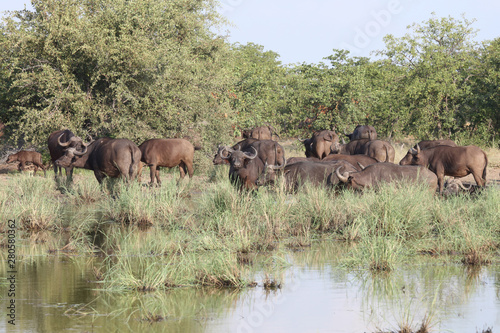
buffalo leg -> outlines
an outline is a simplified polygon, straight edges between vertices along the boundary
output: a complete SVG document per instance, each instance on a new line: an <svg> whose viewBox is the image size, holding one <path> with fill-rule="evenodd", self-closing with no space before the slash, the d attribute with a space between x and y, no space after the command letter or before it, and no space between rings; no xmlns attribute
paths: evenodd
<svg viewBox="0 0 500 333"><path fill-rule="evenodd" d="M34 162L35 168L35 175L38 170L38 168L41 168L44 173L44 176L46 176L46 172L44 167L43 164L37 163L39 162Z"/></svg>
<svg viewBox="0 0 500 333"><path fill-rule="evenodd" d="M102 185L103 180L105 176L102 172L96 169L94 169L94 174L96 178L100 185L101 183Z"/></svg>
<svg viewBox="0 0 500 333"><path fill-rule="evenodd" d="M179 164L180 178L182 179L184 178L186 173L185 169L185 165L184 162L182 162Z"/></svg>
<svg viewBox="0 0 500 333"><path fill-rule="evenodd" d="M185 164L187 169L187 173L189 174L190 180L193 176L194 171L193 167L192 162L189 162Z"/></svg>
<svg viewBox="0 0 500 333"><path fill-rule="evenodd" d="M21 172L25 170L25 162L20 162L20 164L18 166L18 170Z"/></svg>
<svg viewBox="0 0 500 333"><path fill-rule="evenodd" d="M161 185L160 175L160 171L159 169L161 168L157 167L156 170L155 174L156 176L157 184L160 185Z"/></svg>
<svg viewBox="0 0 500 333"><path fill-rule="evenodd" d="M473 173L473 176L478 186L485 186L486 182L486 179L483 179L479 174L475 173Z"/></svg>

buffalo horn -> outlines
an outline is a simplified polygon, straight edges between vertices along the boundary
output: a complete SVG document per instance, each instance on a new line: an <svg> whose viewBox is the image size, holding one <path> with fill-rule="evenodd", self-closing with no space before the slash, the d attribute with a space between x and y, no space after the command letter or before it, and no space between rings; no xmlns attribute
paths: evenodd
<svg viewBox="0 0 500 333"><path fill-rule="evenodd" d="M366 168L359 162L357 162L361 170L364 170Z"/></svg>
<svg viewBox="0 0 500 333"><path fill-rule="evenodd" d="M76 151L76 150L75 148L74 155L81 156L86 154L87 150L87 145L84 144L84 150L81 152Z"/></svg>
<svg viewBox="0 0 500 333"><path fill-rule="evenodd" d="M418 144L416 145L417 149L416 147L417 153L418 154L420 154L420 148Z"/></svg>
<svg viewBox="0 0 500 333"><path fill-rule="evenodd" d="M340 174L340 171L339 171L342 167L343 166L339 166L335 171L337 176L341 182L342 181L343 183L347 183L348 181L348 176L345 176L345 175L346 173L348 174L347 172L345 173L344 174Z"/></svg>
<svg viewBox="0 0 500 333"><path fill-rule="evenodd" d="M219 153L221 158L225 160L228 160L230 158L230 154L234 151L232 149L225 146L223 146L221 150L220 148L220 153ZM223 156L223 152L226 151L228 152L228 156L227 157Z"/></svg>
<svg viewBox="0 0 500 333"><path fill-rule="evenodd" d="M255 159L253 158L257 157L257 155L258 153L256 148L252 146L251 148L255 151L254 155L253 156L248 154L248 153L245 152L244 155L249 159Z"/></svg>
<svg viewBox="0 0 500 333"><path fill-rule="evenodd" d="M63 144L60 140L61 138L64 134L63 132L58 138L58 144L63 147L65 147L69 146L69 145L71 142L73 138L72 138L66 142L64 143Z"/></svg>

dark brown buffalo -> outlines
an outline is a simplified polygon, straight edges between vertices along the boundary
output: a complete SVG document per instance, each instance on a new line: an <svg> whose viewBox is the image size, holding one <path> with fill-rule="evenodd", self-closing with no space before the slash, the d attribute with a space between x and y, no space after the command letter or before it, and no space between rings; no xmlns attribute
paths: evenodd
<svg viewBox="0 0 500 333"><path fill-rule="evenodd" d="M250 130L243 130L242 133L242 137L245 138L253 138L259 140L272 140L272 136L273 134L279 137L276 133L276 131L272 126L268 125L266 126L259 126L254 128Z"/></svg>
<svg viewBox="0 0 500 333"><path fill-rule="evenodd" d="M417 149L417 145L422 149L426 149L431 148L442 145L455 147L458 145L452 140L445 139L441 140L423 140L421 141L412 148Z"/></svg>
<svg viewBox="0 0 500 333"><path fill-rule="evenodd" d="M377 138L377 133L374 127L370 125L357 125L353 133L349 134L345 134L349 139L350 141L362 139L376 140Z"/></svg>
<svg viewBox="0 0 500 333"><path fill-rule="evenodd" d="M62 172L61 167L56 165L55 161L63 156L64 156L66 148L75 148L76 151L83 151L84 148L82 139L74 135L71 131L66 129L67 130L62 130L56 131L50 134L47 142L50 155L54 170L55 177L62 176ZM66 173L67 181L72 181L73 167L65 168Z"/></svg>
<svg viewBox="0 0 500 333"><path fill-rule="evenodd" d="M371 140L366 143L363 147L364 149L362 153L373 158L380 162L387 162L394 163L395 155L395 150L393 146L389 142L381 140Z"/></svg>
<svg viewBox="0 0 500 333"><path fill-rule="evenodd" d="M413 149L417 150L417 146L421 149L423 150L436 147L441 145L455 147L457 146L455 142L451 140L423 140L416 144L413 148ZM403 159L398 163L401 165L406 165L410 164L412 159L412 155L407 153Z"/></svg>
<svg viewBox="0 0 500 333"><path fill-rule="evenodd" d="M113 178L121 178L127 181L136 178L141 158L141 152L135 143L127 139L121 139L101 138L84 145L84 149L80 152L74 147L67 148L64 155L54 162L58 166L66 168L73 167L89 169L94 171L94 175L100 184L106 176Z"/></svg>
<svg viewBox="0 0 500 333"><path fill-rule="evenodd" d="M232 166L238 168L242 165L244 160L239 158L247 155L239 153L231 158L229 158L232 154L238 151L246 152L252 155L255 149L257 152L257 156L265 163L269 165L284 165L286 162L284 149L278 142L271 140L257 140L251 143L243 145L236 144L233 148L224 147L219 153L222 159L229 161Z"/></svg>
<svg viewBox="0 0 500 333"><path fill-rule="evenodd" d="M384 163L378 163L368 166L361 171L355 172L341 172L341 170L336 170L336 174L340 181L348 188L357 190L361 190L365 188L376 187L384 182L394 182L409 181L427 184L434 192L437 187L437 178L435 174L424 167L418 166L402 166L391 163L382 162Z"/></svg>
<svg viewBox="0 0 500 333"><path fill-rule="evenodd" d="M315 157L291 157L286 160L286 165L288 165L299 162L306 161L312 161L317 162L321 160Z"/></svg>
<svg viewBox="0 0 500 333"><path fill-rule="evenodd" d="M319 185L334 186L338 184L339 180L335 172L335 170L339 169L346 172L353 172L357 170L354 166L343 160L326 162L302 161L287 165L283 168L279 168L266 166L266 171L262 173L256 183L257 185L261 186L270 183L274 183L279 175L283 174L286 189L289 190L294 191L306 183L310 183L317 186Z"/></svg>
<svg viewBox="0 0 500 333"><path fill-rule="evenodd" d="M172 138L168 139L151 139L144 142L139 146L139 148L142 154L141 161L150 167L150 174L151 184L154 184L155 178L158 184L162 184L159 175L159 167L165 167L170 168L179 166L180 178L184 178L186 173L188 173L191 179L193 175L193 161L195 148L190 142L184 139ZM142 163L139 167L139 178L142 171Z"/></svg>
<svg viewBox="0 0 500 333"><path fill-rule="evenodd" d="M334 154L330 154L321 161L333 161L344 160L350 163L355 166L358 166L358 162L359 163L366 167L366 166L380 162L375 159L369 156L360 154L352 155Z"/></svg>
<svg viewBox="0 0 500 333"><path fill-rule="evenodd" d="M336 154L350 155L363 154L371 157L375 159L379 162L389 162L393 163L395 156L395 151L393 147L390 143L386 141L380 140L358 139L359 140L354 140L346 144L339 144L333 147L331 153Z"/></svg>
<svg viewBox="0 0 500 333"><path fill-rule="evenodd" d="M358 140L354 140L346 144L345 143L332 146L330 154L338 154L349 155L362 154L361 151L364 151L364 145L371 140L366 139L360 139Z"/></svg>
<svg viewBox="0 0 500 333"><path fill-rule="evenodd" d="M478 186L484 186L486 182L486 173L488 161L486 153L476 146L471 145L467 146L452 147L448 146L438 146L423 150L417 145L416 149L410 149L405 157L400 161L400 165L419 165L427 167L438 176L439 193L443 193L444 176L463 177L472 174Z"/></svg>
<svg viewBox="0 0 500 333"><path fill-rule="evenodd" d="M333 146L338 145L339 141L339 137L334 131L330 130L318 130L320 131L315 131L310 139L302 140L306 149L305 153L306 157L315 157L321 159L327 156L331 151Z"/></svg>
<svg viewBox="0 0 500 333"><path fill-rule="evenodd" d="M259 176L265 170L265 164L259 156L256 147L251 147L251 152L246 151L229 149L229 154L225 157L221 158L226 159L230 162L229 178L232 183L242 189L252 190L257 188L256 182ZM222 157L223 152L221 152Z"/></svg>
<svg viewBox="0 0 500 333"><path fill-rule="evenodd" d="M38 171L38 167L42 169L44 173L44 176L46 176L46 171L42 161L42 157L40 153L33 151L26 151L22 150L14 154L9 155L7 159L6 163L12 163L17 161L19 162L18 169L21 172L25 170L26 163L31 163L35 166L34 175Z"/></svg>
<svg viewBox="0 0 500 333"><path fill-rule="evenodd" d="M214 165L229 164L229 160L227 159L222 159L222 154L224 157L228 157L229 153L228 148L227 146L219 145L216 153L214 156L213 163ZM250 145L259 140L252 138L248 138L237 143L232 146L231 149L236 150L248 150Z"/></svg>
<svg viewBox="0 0 500 333"><path fill-rule="evenodd" d="M313 149L312 148L312 144L313 138L303 139L298 138L299 141L303 143L305 150L305 154L306 158L314 157Z"/></svg>

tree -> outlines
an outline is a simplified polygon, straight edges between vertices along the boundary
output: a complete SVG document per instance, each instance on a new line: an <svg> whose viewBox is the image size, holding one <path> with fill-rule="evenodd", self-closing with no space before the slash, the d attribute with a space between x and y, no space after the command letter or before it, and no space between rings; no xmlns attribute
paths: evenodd
<svg viewBox="0 0 500 333"><path fill-rule="evenodd" d="M146 0L140 1L118 0L32 0L34 11L24 10L11 13L1 26L0 55L2 66L0 75L9 97L2 105L1 120L7 121L14 134L13 139L20 138L36 143L43 143L51 131L62 128L69 128L80 135L125 137L139 142L146 138L197 135L204 140L214 140L214 131L228 121L233 115L228 103L227 92L233 81L226 62L229 50L224 39L214 33L224 22L217 12L214 0Z"/></svg>
<svg viewBox="0 0 500 333"><path fill-rule="evenodd" d="M471 86L470 80L478 64L477 59L477 45L473 40L476 31L471 27L474 21L465 19L457 20L450 17L440 19L433 17L422 25L414 24L408 28L413 28L413 33L399 38L389 35L385 37L386 49L377 53L388 58L391 64L400 69L396 87L400 90L399 96L403 99L406 110L410 117L405 129L408 134L415 134L421 137L449 137L460 129L463 124L458 123L460 109Z"/></svg>

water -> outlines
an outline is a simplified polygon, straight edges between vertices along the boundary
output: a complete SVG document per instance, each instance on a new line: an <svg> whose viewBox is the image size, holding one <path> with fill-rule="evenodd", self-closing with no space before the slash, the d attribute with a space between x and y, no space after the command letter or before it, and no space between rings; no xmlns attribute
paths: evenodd
<svg viewBox="0 0 500 333"><path fill-rule="evenodd" d="M119 293L102 292L93 272L94 263L101 259L68 255L33 255L17 263L16 284L16 326L8 324L6 316L0 321L0 332L235 332L364 332L395 331L401 324L408 323L415 331L427 315L433 332L480 332L491 327L494 332L500 329L500 265L485 266L477 270L468 270L459 264L445 263L445 259L431 259L400 266L389 275L373 275L366 271L350 271L338 267L337 259L346 245L334 243L321 243L303 251L289 253L287 259L292 266L278 270L272 278L282 282L282 289L267 291L262 287L263 273L254 277L259 286L241 291L204 288L177 288L167 291L144 293L137 292ZM1 308L7 309L9 284L5 280L0 284ZM4 266L1 276L8 276ZM153 323L147 319L159 319Z"/></svg>

